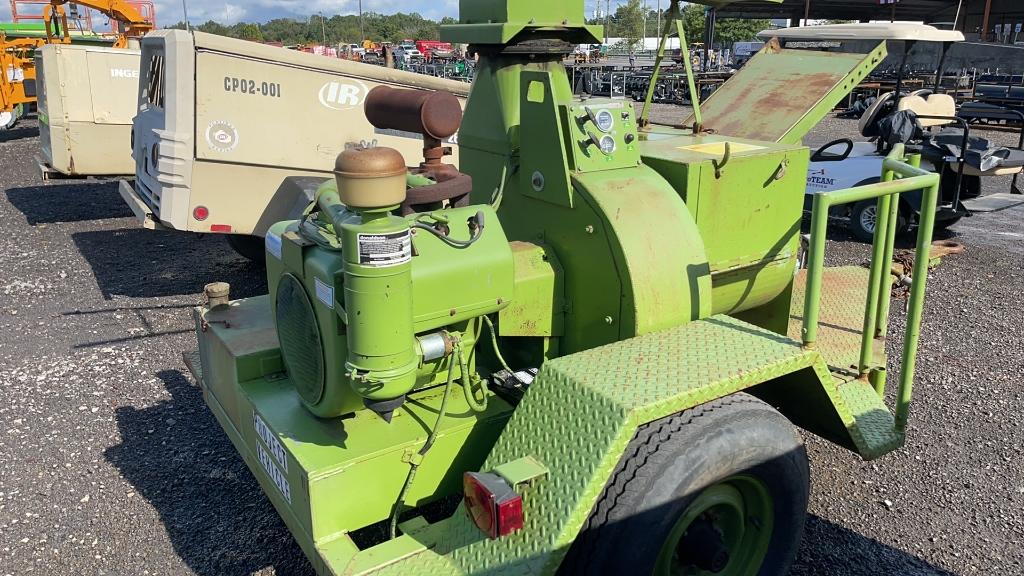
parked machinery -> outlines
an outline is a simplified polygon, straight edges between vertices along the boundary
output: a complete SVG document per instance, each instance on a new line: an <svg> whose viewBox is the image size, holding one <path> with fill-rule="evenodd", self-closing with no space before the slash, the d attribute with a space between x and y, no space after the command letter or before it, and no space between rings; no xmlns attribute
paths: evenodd
<svg viewBox="0 0 1024 576"><path fill-rule="evenodd" d="M377 85L424 88L451 92L464 99L470 85L351 61L334 59L198 32L163 30L149 34L143 41L141 82L132 139L136 178L134 183L121 183L121 195L145 227L226 235L234 249L249 258L263 260L263 236L273 223L301 215L321 179L329 176L337 153L363 142L391 146L408 156L420 155L423 147L422 135L408 131L375 128L363 117L362 106L369 91ZM446 144L455 162L458 158L458 147L452 136Z"/></svg>
<svg viewBox="0 0 1024 576"><path fill-rule="evenodd" d="M411 172L397 151L375 146L345 149L302 218L273 225L266 236L269 295L234 301L222 282L207 286L208 304L194 310L199 351L186 357L209 406L318 572L326 574L783 574L799 546L808 498L807 454L790 421L870 460L900 447L904 440L929 258L916 260L895 416L884 403L889 277L895 215L888 219L893 194L926 187L931 208L924 216L918 250L927 250L939 182L896 147L879 184L817 196L807 270L797 270L802 199L809 153L799 139L885 55L884 43L868 55L826 54L814 60L773 45L770 56L752 61L709 100L706 116L697 105L688 129L647 126L626 100L574 97L562 60L577 44L599 42L601 28L585 24L582 0L463 0L459 24L442 28L445 40L470 44L480 63L460 133L461 163L436 171L437 145L460 121L452 98L429 93L374 90L365 107L374 125L429 134L425 160ZM825 225L831 205L878 197L881 220L871 267L824 268ZM788 101L775 94L777 119L744 94L770 77L776 89L802 88ZM675 27L679 5L673 1L669 21ZM420 514L433 502L433 523Z"/></svg>

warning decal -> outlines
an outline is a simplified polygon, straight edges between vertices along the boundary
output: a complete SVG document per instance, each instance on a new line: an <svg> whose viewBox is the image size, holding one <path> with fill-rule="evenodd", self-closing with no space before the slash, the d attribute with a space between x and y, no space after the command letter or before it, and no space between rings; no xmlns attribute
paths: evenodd
<svg viewBox="0 0 1024 576"><path fill-rule="evenodd" d="M405 231L388 234L358 234L359 258L359 264L376 267L388 267L400 265L410 261L412 257L411 236L410 229Z"/></svg>

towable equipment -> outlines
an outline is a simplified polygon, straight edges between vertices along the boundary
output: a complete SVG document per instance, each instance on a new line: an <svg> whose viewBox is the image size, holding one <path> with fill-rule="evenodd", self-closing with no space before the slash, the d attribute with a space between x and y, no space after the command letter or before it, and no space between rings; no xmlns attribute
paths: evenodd
<svg viewBox="0 0 1024 576"><path fill-rule="evenodd" d="M798 140L885 56L884 45L867 55L794 53L772 44L716 93L706 113L686 129L643 125L628 101L574 97L562 60L577 44L600 43L601 28L586 24L582 0L462 0L460 23L442 28L444 41L469 44L480 60L460 131L461 161L458 171L427 156L421 164L387 147L353 147L343 151L303 217L270 226L265 241L269 295L232 301L226 283L207 285L208 303L194 311L199 350L185 355L207 403L314 567L320 574L784 574L798 550L808 503L809 469L798 426L873 460L904 444L929 258L916 258L893 410L885 403L890 274L899 193L925 189L917 250L929 250L939 179L897 146L882 165L881 183L816 195L806 269L797 266L808 151ZM459 127L458 101L431 93L375 88L365 106L373 125L444 135ZM875 198L880 219L870 268L824 266L826 224L830 207ZM790 98L745 89L769 76L778 90L800 89ZM732 136L730 126L759 132L760 138ZM666 36L680 13L673 1Z"/></svg>

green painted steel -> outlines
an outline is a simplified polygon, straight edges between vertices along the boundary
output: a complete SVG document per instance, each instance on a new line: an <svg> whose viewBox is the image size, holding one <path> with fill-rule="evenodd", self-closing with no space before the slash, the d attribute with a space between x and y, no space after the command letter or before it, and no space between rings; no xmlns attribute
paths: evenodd
<svg viewBox="0 0 1024 576"><path fill-rule="evenodd" d="M510 337L561 337L564 333L564 275L555 255L543 246L522 242L512 242L511 246L513 253L513 266L516 278L513 297L509 305L498 313L500 335Z"/></svg>
<svg viewBox="0 0 1024 576"><path fill-rule="evenodd" d="M441 400L442 390L436 387L414 393L389 424L365 409L343 419L312 418L283 371L283 367L267 296L235 302L230 308L198 311L197 332L207 336L200 339L203 372L199 380L207 403L252 470L267 495L320 572L329 572L320 550L357 549L346 534L386 518L400 490L410 455L424 442ZM447 415L441 424L439 437L422 464L407 501L420 505L461 489L461 470L478 468L503 427L512 407L494 397L485 413L471 411L462 394L453 394Z"/></svg>
<svg viewBox="0 0 1024 576"><path fill-rule="evenodd" d="M721 576L746 576L757 573L768 550L774 522L772 498L762 481L750 476L738 475L723 480L705 488L683 512L663 546L653 576L682 576L694 573L679 556L687 532L700 522L719 533L725 549L740 552L737 556L727 557L728 561L716 570L707 570ZM756 524L750 522L749 518L757 518Z"/></svg>
<svg viewBox="0 0 1024 576"><path fill-rule="evenodd" d="M458 43L500 45L509 43L519 35L527 36L543 29L548 35L557 34L561 39L575 43L602 43L602 26L587 25L583 2L546 2L511 0L460 0L460 24L442 26L442 35L446 41Z"/></svg>
<svg viewBox="0 0 1024 576"><path fill-rule="evenodd" d="M868 54L781 49L776 42L769 42L764 49L756 54L711 96L702 105L704 127L717 133L763 141L799 144L805 135L843 100L853 87L857 86L888 55L884 41ZM695 119L691 116L683 125L691 125Z"/></svg>
<svg viewBox="0 0 1024 576"><path fill-rule="evenodd" d="M693 109L694 132L699 134L702 121L700 98L696 86L685 30L681 19L680 0L672 0L668 9L664 14L665 22L660 39L652 75L650 79L647 93L639 120L640 126L647 126L649 122L649 114L654 94L656 90L668 41L674 27L680 42L680 53L687 79L689 100Z"/></svg>
<svg viewBox="0 0 1024 576"><path fill-rule="evenodd" d="M816 88L773 121L754 94L740 94L731 120L747 118L752 127L711 134L642 125L628 101L574 98L561 58L573 43L595 40L601 31L585 25L580 0L462 0L462 24L443 27L445 39L471 43L481 58L460 134L461 171L474 178L470 205L402 217L349 210L338 202L335 182L326 183L303 220L274 225L266 237L269 296L196 310L200 361L190 360L211 409L318 571L331 574L554 574L639 426L743 389L764 398L805 429L873 459L902 445L924 283L915 283L896 417L878 393L887 362L883 333L888 299L881 278L894 218L880 226L871 268L823 268L825 206L928 186L932 204L937 178L901 163L902 149L884 165L901 179L817 198L809 270L795 270L809 152L797 138L884 55L807 57L768 50L761 60L778 63L792 82L804 64ZM385 536L398 511L459 494L464 471L495 472L509 481L523 497L525 527L510 535L489 541L464 512L432 524L417 516L400 524L401 536ZM364 261L359 235L405 236L411 228L411 258L379 268ZM403 398L390 423L363 407L363 401ZM375 545L360 550L352 533L381 533ZM717 101L705 119L710 127L726 118ZM744 547L754 565L763 545L752 540ZM512 380L528 390L507 394Z"/></svg>
<svg viewBox="0 0 1024 576"><path fill-rule="evenodd" d="M898 203L898 194L918 190L924 190L920 220L916 245L918 254L929 254L941 178L937 175L905 163L904 147L898 144L884 161L881 183L861 187L816 194L814 200L810 254L810 271L804 317L803 340L805 346L812 347L816 344L828 214L831 207L875 198L879 199L878 209L879 221L876 227L870 278L862 332L862 342L858 365L859 373L866 378L870 368L871 350L879 320L880 294L887 293L889 285L888 262L882 259L893 250L884 244L894 239L895 218L889 218L893 211L889 198L893 204ZM928 257L917 257L915 261L913 276L914 280L909 301L897 400L895 422L898 431L905 428L909 411L929 262Z"/></svg>

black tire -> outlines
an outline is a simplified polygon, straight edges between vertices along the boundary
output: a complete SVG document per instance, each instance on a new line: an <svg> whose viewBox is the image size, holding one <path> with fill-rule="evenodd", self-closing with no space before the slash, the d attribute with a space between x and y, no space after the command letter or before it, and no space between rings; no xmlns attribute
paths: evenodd
<svg viewBox="0 0 1024 576"><path fill-rule="evenodd" d="M558 572L563 575L653 574L660 553L680 518L707 489L735 476L752 477L761 482L771 498L771 524L768 548L756 573L760 576L784 575L798 552L806 517L809 489L809 467L802 440L788 420L769 405L741 392L642 426L633 438ZM755 519L749 520L750 525L760 527Z"/></svg>
<svg viewBox="0 0 1024 576"><path fill-rule="evenodd" d="M959 222L962 218L962 216L957 216L952 218L940 220L936 220L934 224L934 231L936 232L945 231L951 226Z"/></svg>
<svg viewBox="0 0 1024 576"><path fill-rule="evenodd" d="M874 215L877 210L877 200L869 200L856 203L851 210L849 221L849 229L854 236L860 240L866 242L873 242L874 236L874 222L876 218ZM908 229L909 223L902 206L901 206L897 216L897 233L903 233Z"/></svg>
<svg viewBox="0 0 1024 576"><path fill-rule="evenodd" d="M226 235L225 237L228 244L236 253L253 262L259 264L265 263L265 248L264 239L258 236L244 235Z"/></svg>

